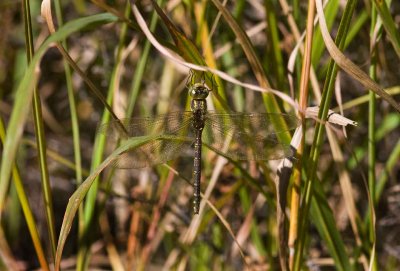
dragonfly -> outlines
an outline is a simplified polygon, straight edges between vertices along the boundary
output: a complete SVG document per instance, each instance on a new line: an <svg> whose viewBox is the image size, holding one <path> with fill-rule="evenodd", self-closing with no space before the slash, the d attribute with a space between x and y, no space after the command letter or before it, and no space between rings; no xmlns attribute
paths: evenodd
<svg viewBox="0 0 400 271"><path fill-rule="evenodd" d="M98 127L98 132L116 141L134 137L155 136L153 140L121 154L113 165L118 168L142 168L164 163L177 158L189 150L193 152L193 169L192 173L193 183L193 213L198 215L200 208L200 196L201 190L200 185L202 161L202 145L206 146L217 153L236 161L242 161L251 160L256 161L275 160L293 156L293 151L290 145L279 142L277 138L278 134L292 130L299 126L300 122L295 115L280 113L223 113L207 110L207 104L206 100L211 90L203 80L200 82L188 84L188 90L191 97L191 111L178 111L152 117L131 118L108 122ZM277 129L272 125L280 122L286 123L285 127Z"/></svg>

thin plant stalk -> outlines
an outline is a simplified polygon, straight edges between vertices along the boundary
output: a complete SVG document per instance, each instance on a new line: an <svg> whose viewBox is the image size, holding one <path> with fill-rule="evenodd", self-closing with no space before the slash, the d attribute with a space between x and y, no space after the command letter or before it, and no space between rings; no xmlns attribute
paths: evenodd
<svg viewBox="0 0 400 271"><path fill-rule="evenodd" d="M121 67L122 54L125 47L125 40L127 33L127 23L123 23L121 26L121 30L119 38L119 42L116 57L116 62L111 76L110 83L106 100L106 104L112 104L114 93L117 87L117 82L119 81L116 77L121 75L119 71ZM84 208L85 230L86 234L90 234L90 229L95 221L95 207L99 184L99 177L97 177L88 193ZM92 163L91 168L92 170L101 164L103 157L106 141L105 135L97 134L95 141L94 151L92 157ZM83 269L87 266L90 255L90 244L87 238L85 238L85 243L80 248L78 255L78 267ZM101 124L109 121L112 114L116 117L112 110L105 110L102 117ZM130 6L128 1L125 10L125 15L128 15L130 11Z"/></svg>
<svg viewBox="0 0 400 271"><path fill-rule="evenodd" d="M370 91L369 94L368 130L368 186L369 190L372 200L370 204L374 204L376 181L376 170L375 172L376 164L376 119L375 121L376 113L376 98L374 92ZM370 35L371 39L375 39L369 43L374 47L370 48L371 59L371 63L369 69L369 75L375 82L377 78L376 70L377 68L377 44L379 37L375 37L375 33L377 25L377 12L374 3L371 12L371 20ZM375 231L375 223L369 223L369 236L371 244L374 243ZM377 271L377 263L376 258L372 266L372 270ZM370 206L370 208L374 208L374 206Z"/></svg>
<svg viewBox="0 0 400 271"><path fill-rule="evenodd" d="M82 182L82 163L80 147L79 129L78 116L77 117L76 103L74 95L74 91L72 81L72 76L71 69L66 59L63 59L63 63L64 67L68 98L71 116L72 131L74 154L74 159L76 182L79 186ZM83 209L81 206L78 213L79 217L78 228L78 239L82 237L84 229L84 224ZM58 23L59 27L63 25L63 21L60 0L54 1L55 5L55 9ZM64 39L61 43L66 50L68 50L67 43Z"/></svg>
<svg viewBox="0 0 400 271"><path fill-rule="evenodd" d="M48 230L51 248L50 252L51 252L53 259L56 252L56 245L57 243L55 227L55 220L54 216L52 195L47 165L46 150L46 141L44 131L40 95L36 86L33 91L33 115L38 149L39 163L42 180L41 181L43 193ZM34 54L34 49L32 28L29 1L25 0L22 7L24 12L25 33L27 40L27 55L28 63L31 61Z"/></svg>
<svg viewBox="0 0 400 271"><path fill-rule="evenodd" d="M293 270L301 270L302 259L308 222L308 216L312 198L313 186L315 180L319 157L324 137L324 133L325 127L321 123L317 122L312 146L308 163L308 167L307 178L305 184L304 201L303 199L304 205L302 208L298 238L296 245L295 256ZM334 90L338 67L335 62L331 60L328 70L324 87L318 118L322 120L326 120ZM349 28L352 15L353 15L357 0L349 0L346 5L339 27L337 36L335 42L342 51L345 43L347 32Z"/></svg>
<svg viewBox="0 0 400 271"><path fill-rule="evenodd" d="M301 111L299 114L302 122L303 132L301 143L297 151L297 155L298 160L294 169L293 176L294 180L291 199L291 215L289 236L288 240L289 251L294 251L294 248L298 233L298 222L300 206L301 175L301 170L302 158L304 150L305 136L305 116L302 112L305 112L307 105L309 84L311 61L312 57L311 55L313 42L315 7L315 1L311 0L308 6L307 25L304 51L300 84L300 97L299 102ZM289 257L290 269L293 270L294 260L294 254L290 253Z"/></svg>

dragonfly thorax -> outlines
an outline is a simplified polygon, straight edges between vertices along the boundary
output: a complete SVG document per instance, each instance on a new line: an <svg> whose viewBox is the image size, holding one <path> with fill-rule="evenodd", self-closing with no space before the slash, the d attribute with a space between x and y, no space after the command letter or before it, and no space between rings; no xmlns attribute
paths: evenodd
<svg viewBox="0 0 400 271"><path fill-rule="evenodd" d="M197 112L200 114L205 114L207 110L207 104L205 99L209 94L210 91L208 87L203 83L196 83L189 87L189 91L190 95L192 98L191 104L191 108L193 112Z"/></svg>
<svg viewBox="0 0 400 271"><path fill-rule="evenodd" d="M191 108L192 112L198 112L195 114L206 114L207 108L207 104L205 99L198 100L194 99L191 102Z"/></svg>

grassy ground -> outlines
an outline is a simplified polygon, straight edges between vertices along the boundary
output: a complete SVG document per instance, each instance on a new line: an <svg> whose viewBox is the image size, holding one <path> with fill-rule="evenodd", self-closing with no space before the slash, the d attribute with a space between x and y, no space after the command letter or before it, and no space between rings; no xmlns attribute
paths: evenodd
<svg viewBox="0 0 400 271"><path fill-rule="evenodd" d="M1 152L0 185L0 270L75 270L397 270L400 263L399 233L400 123L400 30L400 5L398 1L347 1L331 0L322 8L321 1L276 0L256 1L138 1L137 5L123 1L55 1L42 3L42 17L38 1L5 1L0 2L0 148ZM193 215L192 158L184 155L164 164L141 169L116 170L115 162L156 139L153 135L129 139L112 147L110 134L96 131L100 124L112 122L121 132L124 128L115 120L154 116L190 109L190 75L213 89L207 104L209 109L221 112L286 113L297 116L301 123L297 130L283 118L257 124L275 134L279 144L295 147L296 152L286 160L246 161L227 159L204 146L201 185L203 199L199 215Z"/></svg>

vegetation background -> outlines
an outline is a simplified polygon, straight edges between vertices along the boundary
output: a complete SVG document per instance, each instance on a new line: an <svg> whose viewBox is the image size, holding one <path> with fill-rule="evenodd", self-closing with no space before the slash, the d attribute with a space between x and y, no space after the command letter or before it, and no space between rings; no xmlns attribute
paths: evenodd
<svg viewBox="0 0 400 271"><path fill-rule="evenodd" d="M2 270L74 270L399 270L400 262L400 199L400 119L399 115L400 69L400 1L328 0L322 13L321 1L277 0L223 1L216 0L136 1L51 1L17 1L2 0L0 4L0 148L2 152L0 174L0 262ZM204 74L208 85L213 75L219 88L214 88L210 103L214 109L222 111L292 113L302 118L303 130L290 183L279 175L278 161L237 163L204 149L202 188L208 200L196 217L192 213L191 160L184 159L144 170L115 170L110 164L127 148L135 148L136 140L114 151L108 145L108 138L96 132L96 127L115 118L141 117L188 109L189 98L186 87L189 68L197 69L208 67ZM325 120L332 115L328 108L359 124L345 129L335 124L325 125ZM319 106L312 119L305 121L306 107ZM280 140L288 145L292 134L282 133ZM274 124L277 132L284 124ZM330 41L326 26L335 42Z"/></svg>

